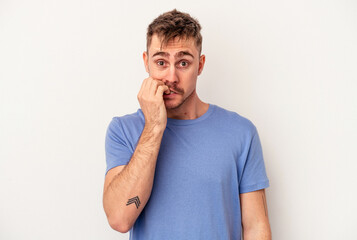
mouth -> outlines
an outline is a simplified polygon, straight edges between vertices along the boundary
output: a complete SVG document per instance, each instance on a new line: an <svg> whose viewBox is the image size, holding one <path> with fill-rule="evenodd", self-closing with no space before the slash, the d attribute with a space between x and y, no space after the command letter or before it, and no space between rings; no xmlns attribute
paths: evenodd
<svg viewBox="0 0 357 240"><path fill-rule="evenodd" d="M164 95L177 94L176 92L171 90L172 89L168 89L170 90L170 93L165 93L164 91Z"/></svg>
<svg viewBox="0 0 357 240"><path fill-rule="evenodd" d="M173 91L170 89L170 93L166 94L166 93L163 94L163 98L166 100L173 99L176 97L177 93Z"/></svg>

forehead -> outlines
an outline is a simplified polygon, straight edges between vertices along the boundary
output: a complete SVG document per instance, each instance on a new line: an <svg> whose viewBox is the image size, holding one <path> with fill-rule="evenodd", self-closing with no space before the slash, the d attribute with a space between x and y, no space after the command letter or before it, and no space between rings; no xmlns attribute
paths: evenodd
<svg viewBox="0 0 357 240"><path fill-rule="evenodd" d="M173 54L182 51L186 51L190 52L194 55L198 55L198 50L195 44L195 42L193 38L183 39L176 38L168 41L167 45L162 45L162 40L155 33L152 37L151 44L148 49L150 54L151 55L159 51L173 53Z"/></svg>

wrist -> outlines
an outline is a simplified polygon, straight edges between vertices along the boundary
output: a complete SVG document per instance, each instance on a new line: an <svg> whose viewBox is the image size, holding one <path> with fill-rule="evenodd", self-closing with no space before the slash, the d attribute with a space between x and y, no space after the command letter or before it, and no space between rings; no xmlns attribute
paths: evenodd
<svg viewBox="0 0 357 240"><path fill-rule="evenodd" d="M155 135L163 135L164 131L165 131L166 125L165 126L154 124L148 124L146 123L144 127L144 130L143 131L151 133Z"/></svg>

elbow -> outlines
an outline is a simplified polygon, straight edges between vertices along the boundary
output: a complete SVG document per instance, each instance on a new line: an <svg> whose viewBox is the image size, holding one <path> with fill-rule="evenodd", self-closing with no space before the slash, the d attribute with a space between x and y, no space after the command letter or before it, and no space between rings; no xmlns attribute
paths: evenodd
<svg viewBox="0 0 357 240"><path fill-rule="evenodd" d="M107 220L111 228L116 231L123 233L126 233L131 229L134 224L130 219L129 215L127 213L123 213L120 209L114 209L112 208L104 201L103 205L105 214L107 218Z"/></svg>
<svg viewBox="0 0 357 240"><path fill-rule="evenodd" d="M111 228L116 231L123 233L125 233L129 231L131 227L125 219L119 214L118 210L114 210L108 207L108 204L105 204L105 201L103 204L105 214L107 218L107 220Z"/></svg>
<svg viewBox="0 0 357 240"><path fill-rule="evenodd" d="M126 233L132 228L133 224L132 224L126 219L117 215L115 215L109 214L111 215L107 215L108 222L110 226L112 229L122 233Z"/></svg>
<svg viewBox="0 0 357 240"><path fill-rule="evenodd" d="M128 224L122 221L115 220L111 219L108 218L108 220L109 224L112 229L117 231L121 233L127 233L131 228L132 227Z"/></svg>
<svg viewBox="0 0 357 240"><path fill-rule="evenodd" d="M121 233L127 233L130 229L131 228L126 225L122 224L110 224L111 228Z"/></svg>
<svg viewBox="0 0 357 240"><path fill-rule="evenodd" d="M270 240L272 239L272 235L271 231L270 226L269 224L264 224L258 225L257 223L257 225L247 228L248 227L243 227L243 234L244 238L242 239L259 239Z"/></svg>

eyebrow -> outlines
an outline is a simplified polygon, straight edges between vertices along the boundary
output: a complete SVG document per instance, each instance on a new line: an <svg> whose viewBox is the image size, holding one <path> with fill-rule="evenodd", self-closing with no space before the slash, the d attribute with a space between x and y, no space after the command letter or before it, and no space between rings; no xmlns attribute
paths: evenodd
<svg viewBox="0 0 357 240"><path fill-rule="evenodd" d="M191 56L193 59L194 57L190 52L186 51L181 51L177 53L176 52L175 57L178 58L184 56ZM158 56L169 57L170 55L169 53L160 51L155 53L151 56L153 57Z"/></svg>

